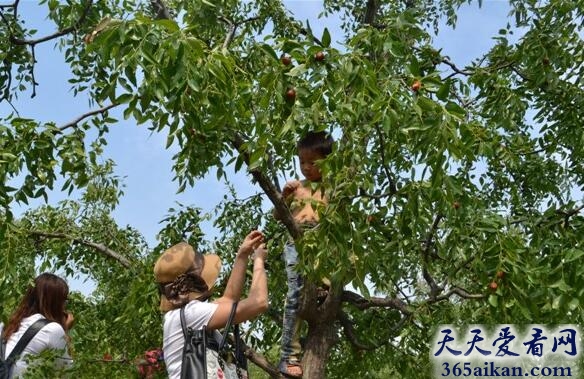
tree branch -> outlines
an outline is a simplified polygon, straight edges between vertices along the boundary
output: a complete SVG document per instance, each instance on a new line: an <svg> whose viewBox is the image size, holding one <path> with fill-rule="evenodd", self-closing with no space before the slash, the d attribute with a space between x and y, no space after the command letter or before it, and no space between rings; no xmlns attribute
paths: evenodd
<svg viewBox="0 0 584 379"><path fill-rule="evenodd" d="M392 195L396 193L397 191L396 185L393 176L390 171L387 165L387 162L385 154L385 141L380 127L376 122L375 127L379 138L380 146L380 153L382 160L382 166L384 170L389 183L389 193Z"/></svg>
<svg viewBox="0 0 584 379"><path fill-rule="evenodd" d="M2 99L0 99L0 102L5 99L9 102L13 109L15 109L11 102L10 101L10 88L12 84L12 68L11 63L8 59L4 59L2 62L4 66L3 68L6 74L7 79L6 80L4 84L5 87L4 92L2 95ZM0 15L2 14L0 11Z"/></svg>
<svg viewBox="0 0 584 379"><path fill-rule="evenodd" d="M390 343L391 341L389 338L382 342L372 345L368 345L360 342L357 336L352 322L346 313L339 311L338 318L343 328L344 333L347 338L352 345L358 349L362 350L371 351ZM399 322L393 327L388 331L392 334L402 329L409 317L406 316L401 318Z"/></svg>
<svg viewBox="0 0 584 379"><path fill-rule="evenodd" d="M223 49L227 49L230 45L235 37L236 32L238 27L244 24L249 22L254 21L260 18L259 16L253 16L238 22L235 22L220 14L217 18L227 24L229 29L228 33L225 38L224 42L222 46Z"/></svg>
<svg viewBox="0 0 584 379"><path fill-rule="evenodd" d="M26 45L33 46L37 44L41 43L63 36L72 32L78 29L83 23L88 15L89 11L93 4L93 0L87 0L87 3L81 15L75 24L71 26L59 31L49 35L37 39L31 40L27 40L16 38L13 34L10 37L11 42L16 45Z"/></svg>
<svg viewBox="0 0 584 379"><path fill-rule="evenodd" d="M453 70L454 71L443 79L446 80L458 74L466 76L472 75L476 69L481 68L480 66L484 60L484 57L477 66L473 66L471 70L463 70L459 68L452 62L446 57L442 57L440 62L445 64L449 66ZM513 67L515 62L511 61L512 62L508 62L502 63L498 65L488 66L483 69L489 72L493 72L509 67ZM518 75L522 76L519 72Z"/></svg>
<svg viewBox="0 0 584 379"><path fill-rule="evenodd" d="M62 233L54 233L38 231L28 231L30 235L42 237L48 239L65 239L85 246L90 247L107 256L114 259L126 268L131 268L132 266L131 262L125 257L121 254L108 248L108 247L103 244L97 243L87 240Z"/></svg>
<svg viewBox="0 0 584 379"><path fill-rule="evenodd" d="M257 167L249 171L273 204L281 219L294 240L298 239L302 234L302 232L294 220L280 193L266 175L261 172ZM232 145L243 157L245 163L249 165L249 154L243 149L244 141L240 134L236 133L231 140Z"/></svg>
<svg viewBox="0 0 584 379"><path fill-rule="evenodd" d="M559 223L568 221L569 218L575 215L584 209L584 205L575 208L570 210L562 211L564 210L556 210L554 214L564 216L564 220L556 221L550 225L553 225ZM516 225L521 224L529 220L529 217L526 217L510 221L507 222L511 225ZM551 216L538 222L535 226L538 227L542 226L546 222L551 221Z"/></svg>
<svg viewBox="0 0 584 379"><path fill-rule="evenodd" d="M368 345L363 343L359 341L354 329L353 322L349 318L347 314L339 310L338 318L343 328L344 333L348 340L352 345L358 349L363 350L369 351L374 350L381 346L372 345Z"/></svg>
<svg viewBox="0 0 584 379"><path fill-rule="evenodd" d="M359 309L363 310L374 307L382 307L395 309L406 315L411 315L412 313L407 307L407 306L401 299L397 298L388 298L390 297L383 298L373 297L366 299L360 295L352 291L344 290L342 294L341 301L350 303Z"/></svg>
<svg viewBox="0 0 584 379"><path fill-rule="evenodd" d="M82 115L70 122L61 126L58 128L61 132L71 127L75 126L84 119L92 116L98 114L102 114L111 109L120 105L121 104L111 104L109 105L93 111L88 112Z"/></svg>
<svg viewBox="0 0 584 379"><path fill-rule="evenodd" d="M459 74L466 76L468 76L472 74L472 72L465 70L460 69L451 61L446 57L442 57L441 62L447 65L454 71L454 75Z"/></svg>
<svg viewBox="0 0 584 379"><path fill-rule="evenodd" d="M156 19L168 19L170 20L172 18L170 12L167 7L163 0L150 0L150 4L153 11Z"/></svg>
<svg viewBox="0 0 584 379"><path fill-rule="evenodd" d="M430 254L430 250L432 246L433 238L433 237L437 230L440 222L443 217L442 215L438 214L435 218L432 225L430 230L424 242L424 246L422 252L424 260L427 262Z"/></svg>
<svg viewBox="0 0 584 379"><path fill-rule="evenodd" d="M38 84L36 81L34 71L35 66L36 62L35 47L33 44L31 47L31 64L30 71L32 86L32 91L31 98L34 98L36 95L36 87Z"/></svg>
<svg viewBox="0 0 584 379"><path fill-rule="evenodd" d="M454 287L451 289L446 293L442 295L436 297L434 302L445 300L456 294L458 296L464 299L482 299L486 297L485 295L481 294L471 294L465 290L459 287Z"/></svg>
<svg viewBox="0 0 584 379"><path fill-rule="evenodd" d="M229 26L229 30L227 35L226 36L222 47L223 49L227 49L233 40L235 36L237 28L237 25L233 24L232 24Z"/></svg>
<svg viewBox="0 0 584 379"><path fill-rule="evenodd" d="M430 288L430 299L435 300L437 296L443 289L437 284L433 277L429 274L428 266L430 251L432 244L433 237L443 216L438 213L435 218L429 231L423 246L422 253L423 264L422 273L423 276Z"/></svg>
<svg viewBox="0 0 584 379"><path fill-rule="evenodd" d="M300 33L301 34L312 39L313 41L314 42L320 46L323 46L324 48L324 45L322 41L316 37L305 28L303 27L301 27L299 31Z"/></svg>
<svg viewBox="0 0 584 379"><path fill-rule="evenodd" d="M476 254L472 254L471 256L457 266L456 266L452 272L449 276L453 278L456 278L457 273L463 268L464 268L473 261L477 257ZM443 284L441 285L445 286L446 285L447 277L443 282Z"/></svg>
<svg viewBox="0 0 584 379"><path fill-rule="evenodd" d="M272 365L264 356L258 353L253 349L245 345L244 352L245 356L252 362L267 373L270 377L276 379L281 378L279 371L276 366Z"/></svg>
<svg viewBox="0 0 584 379"><path fill-rule="evenodd" d="M363 21L365 25L373 25L375 20L375 19L379 6L378 2L375 0L368 0L366 6L364 21Z"/></svg>

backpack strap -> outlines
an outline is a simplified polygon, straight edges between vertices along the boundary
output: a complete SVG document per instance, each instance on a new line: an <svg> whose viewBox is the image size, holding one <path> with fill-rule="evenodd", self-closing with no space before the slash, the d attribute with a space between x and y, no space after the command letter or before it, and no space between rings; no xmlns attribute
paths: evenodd
<svg viewBox="0 0 584 379"><path fill-rule="evenodd" d="M233 303L231 311L221 339L221 341L219 344L218 349L219 353L223 348L226 342L230 327L231 327L236 311L238 302L237 301Z"/></svg>
<svg viewBox="0 0 584 379"><path fill-rule="evenodd" d="M184 312L184 306L180 308L180 316L181 326L183 334L185 340L186 342L188 338L188 334L187 330L185 317Z"/></svg>
<svg viewBox="0 0 584 379"><path fill-rule="evenodd" d="M52 321L42 318L35 322L28 328L24 334L17 343L13 350L12 350L10 354L6 359L7 361L10 360L15 361L35 335L46 325Z"/></svg>
<svg viewBox="0 0 584 379"><path fill-rule="evenodd" d="M183 349L183 354L181 364L181 379L207 379L207 362L206 357L207 337L205 328L197 330L187 327L183 306L180 310L181 326L185 341Z"/></svg>
<svg viewBox="0 0 584 379"><path fill-rule="evenodd" d="M5 359L5 348L6 342L2 336L0 334L0 361L4 361Z"/></svg>
<svg viewBox="0 0 584 379"><path fill-rule="evenodd" d="M242 340L240 334L239 324L236 324L234 328L235 350L235 356L238 363L238 366L245 370L248 370L247 360L245 356L244 345Z"/></svg>

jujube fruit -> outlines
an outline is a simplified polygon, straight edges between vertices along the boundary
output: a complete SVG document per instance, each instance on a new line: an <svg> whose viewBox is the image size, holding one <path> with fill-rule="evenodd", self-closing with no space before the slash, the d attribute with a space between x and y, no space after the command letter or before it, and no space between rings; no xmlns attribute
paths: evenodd
<svg viewBox="0 0 584 379"><path fill-rule="evenodd" d="M294 101L296 97L296 90L293 88L289 88L286 92L286 97L288 101Z"/></svg>
<svg viewBox="0 0 584 379"><path fill-rule="evenodd" d="M282 55L280 59L281 59L281 63L285 66L289 66L292 62L291 57L286 55Z"/></svg>
<svg viewBox="0 0 584 379"><path fill-rule="evenodd" d="M422 83L418 80L417 80L412 84L411 88L414 92L418 92L420 89L422 85Z"/></svg>

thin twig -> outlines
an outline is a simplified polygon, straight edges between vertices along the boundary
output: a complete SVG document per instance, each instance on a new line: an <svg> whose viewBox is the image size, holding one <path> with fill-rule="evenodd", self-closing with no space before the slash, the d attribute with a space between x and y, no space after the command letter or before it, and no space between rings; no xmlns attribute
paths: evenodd
<svg viewBox="0 0 584 379"><path fill-rule="evenodd" d="M349 318L347 314L339 310L338 318L343 328L344 333L350 343L356 348L360 350L368 351L372 351L390 342L389 338L385 341L378 344L373 345L369 345L361 342L357 336L353 323Z"/></svg>
<svg viewBox="0 0 584 379"><path fill-rule="evenodd" d="M12 102L6 98L7 99L5 99L14 111L19 118L20 116L20 115L18 111Z"/></svg>
<svg viewBox="0 0 584 379"><path fill-rule="evenodd" d="M32 91L31 98L34 98L36 95L36 87L38 84L35 79L35 75L34 70L36 62L35 49L35 45L31 45L31 64L30 71L32 86Z"/></svg>
<svg viewBox="0 0 584 379"><path fill-rule="evenodd" d="M393 176L388 167L386 158L385 153L385 142L383 134L380 128L379 124L375 123L375 127L379 137L380 147L380 153L382 160L382 167L384 170L389 183L389 189L390 189L389 193L392 195L396 193L397 191L396 185Z"/></svg>
<svg viewBox="0 0 584 379"><path fill-rule="evenodd" d="M486 297L484 294L472 294L465 290L459 287L454 287L451 289L446 293L435 298L436 302L448 299L449 298L453 295L456 295L464 299L482 299Z"/></svg>
<svg viewBox="0 0 584 379"><path fill-rule="evenodd" d="M452 278L456 278L456 276L461 269L464 268L474 260L477 256L475 253L468 258L456 267L455 268L449 276ZM446 284L446 281L447 279L446 278L443 282L443 286L447 285Z"/></svg>
<svg viewBox="0 0 584 379"><path fill-rule="evenodd" d="M114 259L126 268L131 268L132 264L128 259L121 254L108 248L108 247L103 244L94 242L80 238L76 237L63 233L56 233L37 231L30 231L28 232L30 235L53 239L65 239L94 249L101 253Z"/></svg>
<svg viewBox="0 0 584 379"><path fill-rule="evenodd" d="M58 128L61 132L71 127L75 126L84 119L91 116L98 114L104 113L110 109L111 109L120 105L121 104L111 104L109 105L93 111L88 112L80 116L74 120Z"/></svg>
<svg viewBox="0 0 584 379"><path fill-rule="evenodd" d="M83 12L75 24L71 26L59 31L49 35L36 39L30 40L26 40L17 38L11 33L10 39L13 44L18 45L27 45L31 46L51 40L68 34L79 28L85 20L93 3L93 0L88 0Z"/></svg>
<svg viewBox="0 0 584 379"><path fill-rule="evenodd" d="M300 34L301 34L307 37L310 37L313 41L314 42L320 46L324 46L323 42L312 34L313 33L309 33L307 29L302 27L300 29Z"/></svg>
<svg viewBox="0 0 584 379"><path fill-rule="evenodd" d="M430 273L428 269L429 257L430 248L432 247L432 243L433 237L443 216L439 214L437 214L434 220L426 238L422 251L422 257L423 261L422 266L422 274L425 280L430 288L430 299L435 300L438 294L444 289L438 285L435 280Z"/></svg>
<svg viewBox="0 0 584 379"><path fill-rule="evenodd" d="M441 62L447 65L453 70L455 74L460 74L466 76L472 75L471 74L472 72L460 69L451 61L446 57L442 57Z"/></svg>
<svg viewBox="0 0 584 379"><path fill-rule="evenodd" d="M443 217L441 214L436 214L435 218L424 242L424 247L422 252L425 262L429 261L428 260L430 249L432 247L433 237L437 230L440 222Z"/></svg>

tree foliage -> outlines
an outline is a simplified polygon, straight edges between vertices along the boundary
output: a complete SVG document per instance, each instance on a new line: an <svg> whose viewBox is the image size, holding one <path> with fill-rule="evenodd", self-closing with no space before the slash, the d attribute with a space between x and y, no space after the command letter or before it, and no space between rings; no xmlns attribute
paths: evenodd
<svg viewBox="0 0 584 379"><path fill-rule="evenodd" d="M97 283L96 293L73 302L80 319L75 346L80 355L79 372L130 375L126 365L89 365L90 358L108 352L123 362L160 343L160 317L156 310L156 290L151 277L152 262L164 247L185 237L202 248L212 248L199 231L200 210L184 206L167 214L157 247L149 248L136 230L118 227L110 214L123 192L110 164L99 164L110 128L119 121L109 115L111 108L122 108L124 117L167 137L167 147L177 147L173 168L179 192L214 169L219 180L229 181L227 166L247 170L262 192L242 200L234 189L217 208L216 223L223 235L213 247L229 258L243 232L261 225L269 232L271 249L278 252L290 233L300 247L302 272L309 278L302 309L308 325L304 363L308 377L346 377L347 372L364 377L430 377L429 342L437 324L498 323L581 323L583 224L579 194L584 183L584 134L583 47L584 2L511 0L508 24L494 36L491 49L462 68L433 45L432 34L441 25L456 25L461 0L433 2L393 1L324 2L324 11L343 17L343 35L314 35L309 24L295 20L282 3L270 0L253 2L225 1L73 2L41 1L57 32L43 37L23 25L17 2L0 6L0 91L4 102L35 93L35 45L55 40L70 67L72 91L89 98L96 108L65 125L42 123L13 111L0 121L0 175L2 300L4 318L37 267L86 274ZM321 165L330 205L322 209L320 227L304 234L292 221L277 191L282 174L294 175L295 140L308 130L327 130L338 138L334 151ZM248 341L252 360L273 377L285 284L283 264L273 257L270 269L271 312L249 325ZM46 195L63 176L63 191L83 189L82 199L31 210L15 221L10 205ZM324 304L314 302L315 285L325 276L334 283ZM268 202L285 213L283 229L265 210ZM499 284L494 292L487 287L492 280ZM349 283L361 293L347 290ZM284 65L281 55L292 60Z"/></svg>

